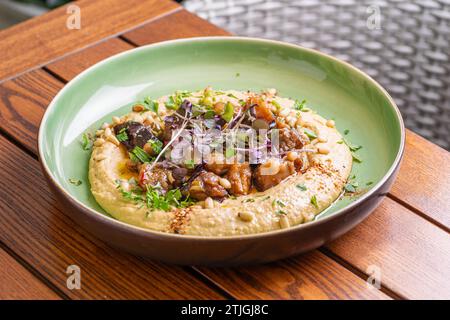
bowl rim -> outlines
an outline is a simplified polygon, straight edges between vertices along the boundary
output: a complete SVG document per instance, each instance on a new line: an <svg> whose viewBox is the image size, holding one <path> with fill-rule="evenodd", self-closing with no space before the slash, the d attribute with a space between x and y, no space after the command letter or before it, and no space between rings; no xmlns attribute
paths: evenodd
<svg viewBox="0 0 450 320"><path fill-rule="evenodd" d="M57 93L48 106L39 125L38 140L38 156L45 174L56 188L67 198L85 212L89 212L95 219L105 223L110 227L121 229L121 231L137 233L146 236L154 236L183 241L231 241L260 238L272 237L318 226L335 219L357 207L376 193L389 179L396 171L403 157L405 145L405 126L400 110L388 92L376 81L370 76L356 67L331 55L306 47L281 41L253 37L231 36L209 36L201 37L184 38L164 41L138 47L119 53L100 61L84 70L65 84L63 88ZM303 51L329 59L350 69L365 78L385 96L395 112L400 128L400 145L393 163L377 184L356 200L332 214L323 218L283 229L251 234L224 236L204 236L177 234L152 230L126 223L97 211L89 207L70 194L56 179L47 164L43 154L44 130L48 117L59 99L72 84L94 69L110 62L110 61L137 51L142 51L160 47L168 46L172 44L195 42L203 42L211 41L246 42L251 42L274 45Z"/></svg>

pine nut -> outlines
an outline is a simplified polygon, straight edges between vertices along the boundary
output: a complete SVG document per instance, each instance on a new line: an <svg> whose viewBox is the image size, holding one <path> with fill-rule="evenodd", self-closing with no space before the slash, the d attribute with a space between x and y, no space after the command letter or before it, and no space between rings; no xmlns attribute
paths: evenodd
<svg viewBox="0 0 450 320"><path fill-rule="evenodd" d="M329 154L330 151L328 147L322 146L320 147L318 147L318 152L321 154Z"/></svg>
<svg viewBox="0 0 450 320"><path fill-rule="evenodd" d="M319 142L324 143L328 141L326 137L320 136L319 135L318 140Z"/></svg>
<svg viewBox="0 0 450 320"><path fill-rule="evenodd" d="M269 88L266 90L267 94L268 94L272 96L273 96L277 94L277 90L274 88Z"/></svg>
<svg viewBox="0 0 450 320"><path fill-rule="evenodd" d="M290 112L290 109L286 108L282 109L279 113L279 116L284 117L288 116Z"/></svg>
<svg viewBox="0 0 450 320"><path fill-rule="evenodd" d="M253 220L253 214L249 212L240 212L239 211L238 216L241 220L245 222L249 222Z"/></svg>
<svg viewBox="0 0 450 320"><path fill-rule="evenodd" d="M330 119L330 121L329 119L326 123L327 126L331 128L335 127L335 121Z"/></svg>
<svg viewBox="0 0 450 320"><path fill-rule="evenodd" d="M204 208L206 209L210 209L214 208L214 201L211 197L207 197L204 202Z"/></svg>
<svg viewBox="0 0 450 320"><path fill-rule="evenodd" d="M106 139L117 146L121 145L120 144L119 140L113 135L111 135L107 137L108 138Z"/></svg>
<svg viewBox="0 0 450 320"><path fill-rule="evenodd" d="M281 229L285 229L290 227L290 223L286 215L284 214L282 215L281 216L279 220L280 227Z"/></svg>
<svg viewBox="0 0 450 320"><path fill-rule="evenodd" d="M105 124L104 122L101 128L104 129L108 128L110 125L109 124L105 122Z"/></svg>
<svg viewBox="0 0 450 320"><path fill-rule="evenodd" d="M97 130L96 133L97 138L98 137L102 135L104 132L104 130Z"/></svg>
<svg viewBox="0 0 450 320"><path fill-rule="evenodd" d="M99 138L95 140L94 145L95 146L100 147L98 146L102 146L105 142L105 140L101 138Z"/></svg>
<svg viewBox="0 0 450 320"><path fill-rule="evenodd" d="M191 191L195 191L202 192L204 191L202 187L198 186L192 185L189 190Z"/></svg>
<svg viewBox="0 0 450 320"><path fill-rule="evenodd" d="M113 124L119 124L121 121L119 117L115 116L113 116L112 119Z"/></svg>
<svg viewBox="0 0 450 320"><path fill-rule="evenodd" d="M291 118L290 116L286 118L286 120L289 125L289 126L294 127L297 120L296 118L292 117Z"/></svg>
<svg viewBox="0 0 450 320"><path fill-rule="evenodd" d="M145 107L139 104L136 104L138 105L134 105L132 108L132 111L135 112L140 112L144 111L145 108L143 108Z"/></svg>
<svg viewBox="0 0 450 320"><path fill-rule="evenodd" d="M225 178L220 178L219 181L220 185L226 189L230 189L231 188L231 184L229 180Z"/></svg>
<svg viewBox="0 0 450 320"><path fill-rule="evenodd" d="M263 168L262 174L267 175L274 175L278 173L280 169L280 164L277 160L273 159L270 159L270 160L263 164L262 170Z"/></svg>
<svg viewBox="0 0 450 320"><path fill-rule="evenodd" d="M287 153L286 157L288 161L295 161L298 157L298 153L293 151L291 151Z"/></svg>
<svg viewBox="0 0 450 320"><path fill-rule="evenodd" d="M106 128L104 132L105 133L105 137L107 137L111 136L112 132L110 128Z"/></svg>

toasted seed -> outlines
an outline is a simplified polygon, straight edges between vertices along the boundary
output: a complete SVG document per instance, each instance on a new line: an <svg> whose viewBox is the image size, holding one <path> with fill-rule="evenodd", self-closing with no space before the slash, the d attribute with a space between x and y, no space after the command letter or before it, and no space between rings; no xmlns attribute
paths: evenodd
<svg viewBox="0 0 450 320"><path fill-rule="evenodd" d="M110 128L106 128L104 132L105 136L106 137L107 137L111 136L112 132Z"/></svg>
<svg viewBox="0 0 450 320"><path fill-rule="evenodd" d="M253 216L254 217L252 213L245 211L244 212L240 212L239 211L238 216L242 221L246 222L249 222L253 220Z"/></svg>
<svg viewBox="0 0 450 320"><path fill-rule="evenodd" d="M100 162L98 161L102 161L106 159L106 156L104 155L99 155L95 157L94 156L94 160Z"/></svg>
<svg viewBox="0 0 450 320"><path fill-rule="evenodd" d="M98 146L102 146L105 142L105 140L101 138L99 138L95 140L94 145L95 146L100 147Z"/></svg>
<svg viewBox="0 0 450 320"><path fill-rule="evenodd" d="M327 126L331 128L335 127L335 121L330 119L330 121L329 119L326 123Z"/></svg>
<svg viewBox="0 0 450 320"><path fill-rule="evenodd" d="M220 185L226 189L230 189L231 188L231 184L229 180L225 178L220 178L219 181Z"/></svg>
<svg viewBox="0 0 450 320"><path fill-rule="evenodd" d="M204 202L204 208L206 209L210 209L214 208L214 201L211 197L207 197Z"/></svg>
<svg viewBox="0 0 450 320"><path fill-rule="evenodd" d="M113 116L112 119L113 124L118 124L122 121L121 120L119 117L115 116Z"/></svg>
<svg viewBox="0 0 450 320"><path fill-rule="evenodd" d="M169 170L167 176L170 183L173 183L175 180L173 177L171 170L170 172Z"/></svg>
<svg viewBox="0 0 450 320"><path fill-rule="evenodd" d="M140 112L144 111L145 108L143 108L145 107L139 104L136 104L138 105L134 105L132 108L132 111L135 112Z"/></svg>
<svg viewBox="0 0 450 320"><path fill-rule="evenodd" d="M100 130L102 129L96 131L96 135L97 137L101 136L104 132L104 130Z"/></svg>
<svg viewBox="0 0 450 320"><path fill-rule="evenodd" d="M298 153L294 151L289 151L286 156L287 160L290 161L295 161L298 157Z"/></svg>
<svg viewBox="0 0 450 320"><path fill-rule="evenodd" d="M328 154L330 151L331 150L327 147L323 146L319 146L318 148L318 152L321 154Z"/></svg>
<svg viewBox="0 0 450 320"><path fill-rule="evenodd" d="M121 145L120 144L119 140L113 135L109 135L111 136L107 136L107 140L116 145L117 146Z"/></svg>
<svg viewBox="0 0 450 320"><path fill-rule="evenodd" d="M282 109L279 113L279 116L284 117L288 116L290 112L290 109L286 108Z"/></svg>
<svg viewBox="0 0 450 320"><path fill-rule="evenodd" d="M280 216L279 223L281 228L283 229L288 228L290 227L290 223L286 215L285 216L284 214Z"/></svg>
<svg viewBox="0 0 450 320"><path fill-rule="evenodd" d="M192 185L189 190L191 191L195 191L202 192L204 191L202 187L198 186Z"/></svg>
<svg viewBox="0 0 450 320"><path fill-rule="evenodd" d="M280 169L280 163L275 159L270 159L270 160L263 164L264 174L269 175L274 175L278 173Z"/></svg>

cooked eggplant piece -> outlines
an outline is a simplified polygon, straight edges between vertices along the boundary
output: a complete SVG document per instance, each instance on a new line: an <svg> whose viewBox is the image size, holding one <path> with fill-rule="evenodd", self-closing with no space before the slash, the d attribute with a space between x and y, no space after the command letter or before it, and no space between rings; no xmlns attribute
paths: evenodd
<svg viewBox="0 0 450 320"><path fill-rule="evenodd" d="M246 163L238 163L230 165L230 167L226 177L231 184L230 193L237 196L244 195L249 193L251 189L252 171L249 163L245 162Z"/></svg>
<svg viewBox="0 0 450 320"><path fill-rule="evenodd" d="M152 186L154 188L159 188L161 194L164 194L171 189L172 189L174 180L172 174L171 170L165 167L164 164L159 164L159 163L150 170L151 164L145 164L141 166L139 174L139 185L145 190L148 185Z"/></svg>
<svg viewBox="0 0 450 320"><path fill-rule="evenodd" d="M270 160L262 164L257 167L253 174L253 178L254 184L258 191L264 191L278 184L286 178L296 172L296 169L294 163L289 161L283 161L276 159L270 159Z"/></svg>
<svg viewBox="0 0 450 320"><path fill-rule="evenodd" d="M137 146L143 148L146 143L150 140L159 141L153 134L150 129L150 128L138 122L132 121L128 121L124 123L116 125L114 128L114 132L116 136L122 137L120 141L127 149L129 151L133 150Z"/></svg>
<svg viewBox="0 0 450 320"><path fill-rule="evenodd" d="M297 130L289 128L283 128L278 131L279 133L279 145L280 151L285 152L292 150L301 149L305 143L304 139L302 137L298 132Z"/></svg>
<svg viewBox="0 0 450 320"><path fill-rule="evenodd" d="M229 195L225 188L220 185L219 181L220 177L212 172L202 171L191 181L188 187L188 191L191 198L198 200L204 200L208 197L215 199L220 200Z"/></svg>

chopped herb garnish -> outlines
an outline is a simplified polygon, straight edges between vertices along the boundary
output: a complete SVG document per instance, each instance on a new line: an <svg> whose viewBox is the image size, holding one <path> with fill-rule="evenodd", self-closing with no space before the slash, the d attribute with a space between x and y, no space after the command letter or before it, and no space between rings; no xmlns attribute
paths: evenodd
<svg viewBox="0 0 450 320"><path fill-rule="evenodd" d="M186 160L185 163L186 168L191 169L193 169L195 166L195 161L192 159L188 159L190 160Z"/></svg>
<svg viewBox="0 0 450 320"><path fill-rule="evenodd" d="M273 106L274 105L275 106L277 110L281 110L282 107L281 106L276 100L272 100L271 102Z"/></svg>
<svg viewBox="0 0 450 320"><path fill-rule="evenodd" d="M314 207L318 208L318 205L316 195L313 195L310 200L310 203L314 205Z"/></svg>
<svg viewBox="0 0 450 320"><path fill-rule="evenodd" d="M345 130L344 131L344 135L349 135L347 134L351 131L348 129L347 129Z"/></svg>
<svg viewBox="0 0 450 320"><path fill-rule="evenodd" d="M346 192L352 193L356 192L356 187L351 183L347 183L344 188Z"/></svg>
<svg viewBox="0 0 450 320"><path fill-rule="evenodd" d="M366 186L369 186L373 184L373 183L374 182L370 181L366 183Z"/></svg>
<svg viewBox="0 0 450 320"><path fill-rule="evenodd" d="M240 73L238 72L234 75L237 77L241 76L240 75Z"/></svg>
<svg viewBox="0 0 450 320"><path fill-rule="evenodd" d="M151 162L151 158L150 157L141 147L137 146L130 152L130 159L133 161L137 160L136 159L143 163L150 162Z"/></svg>
<svg viewBox="0 0 450 320"><path fill-rule="evenodd" d="M89 134L85 133L83 133L82 138L82 142L81 140L83 150L89 150L91 146L90 142L90 138Z"/></svg>
<svg viewBox="0 0 450 320"><path fill-rule="evenodd" d="M260 201L264 201L270 199L270 196L267 196L265 197Z"/></svg>
<svg viewBox="0 0 450 320"><path fill-rule="evenodd" d="M314 139L317 138L317 134L313 131L307 128L304 128L304 132L310 139Z"/></svg>
<svg viewBox="0 0 450 320"><path fill-rule="evenodd" d="M352 157L355 162L360 163L362 162L362 159L357 155L353 152L351 153L352 155Z"/></svg>
<svg viewBox="0 0 450 320"><path fill-rule="evenodd" d="M284 211L282 210L278 210L274 212L279 215L283 215L284 213L284 215L288 214Z"/></svg>
<svg viewBox="0 0 450 320"><path fill-rule="evenodd" d="M235 150L232 148L227 148L225 151L225 157L228 158L233 157L235 154Z"/></svg>
<svg viewBox="0 0 450 320"><path fill-rule="evenodd" d="M304 185L299 184L295 186L302 191L306 191L307 189L305 185Z"/></svg>
<svg viewBox="0 0 450 320"><path fill-rule="evenodd" d="M144 101L147 107L147 111L151 111L156 113L157 114L158 114L159 104L157 101L151 100L148 96Z"/></svg>
<svg viewBox="0 0 450 320"><path fill-rule="evenodd" d="M255 199L251 198L250 198L243 200L242 203L255 202Z"/></svg>
<svg viewBox="0 0 450 320"><path fill-rule="evenodd" d="M159 154L162 150L163 144L160 140L154 139L156 140L151 139L146 143L149 143L154 154Z"/></svg>
<svg viewBox="0 0 450 320"><path fill-rule="evenodd" d="M350 142L346 139L343 139L343 140L352 152L354 152L362 148L362 146L360 145L355 145Z"/></svg>
<svg viewBox="0 0 450 320"><path fill-rule="evenodd" d="M82 184L82 181L78 179L70 178L67 180L72 184L76 186L78 186Z"/></svg>
<svg viewBox="0 0 450 320"><path fill-rule="evenodd" d="M227 102L225 106L225 108L223 114L221 116L226 122L230 122L232 120L234 113L234 109L233 105L229 102Z"/></svg>
<svg viewBox="0 0 450 320"><path fill-rule="evenodd" d="M235 99L238 99L236 96L231 93L230 93L228 94L227 95L227 96Z"/></svg>
<svg viewBox="0 0 450 320"><path fill-rule="evenodd" d="M345 142L342 140L337 141L338 144L343 144Z"/></svg>
<svg viewBox="0 0 450 320"><path fill-rule="evenodd" d="M122 128L118 133L116 136L117 139L121 142L127 141L128 140L128 136L126 132L126 128Z"/></svg>
<svg viewBox="0 0 450 320"><path fill-rule="evenodd" d="M272 202L272 206L276 206L277 205L281 207L285 207L286 206L284 202L278 199L276 199Z"/></svg>
<svg viewBox="0 0 450 320"><path fill-rule="evenodd" d="M294 107L295 110L303 110L304 106L305 106L306 100L302 100L300 103L298 100L295 100Z"/></svg>

